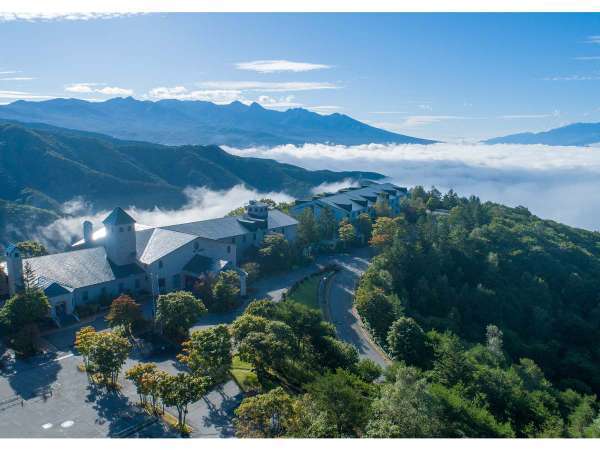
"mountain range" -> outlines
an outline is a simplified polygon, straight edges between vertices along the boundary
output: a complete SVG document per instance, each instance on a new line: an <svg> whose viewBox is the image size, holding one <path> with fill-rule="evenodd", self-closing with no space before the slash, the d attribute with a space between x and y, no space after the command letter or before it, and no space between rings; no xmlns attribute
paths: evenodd
<svg viewBox="0 0 600 450"><path fill-rule="evenodd" d="M60 127L96 132L127 140L139 140L169 145L199 144L204 145L223 145L241 148L256 146L272 146L285 144L324 143L351 145L374 143L400 143L429 144L433 141L402 135L373 127L342 114L321 115L301 108L278 111L264 108L255 102L249 105L238 102L222 105L204 101L184 101L171 99L156 101L140 101L128 96L127 98L115 98L102 102L60 98L37 102L20 100L0 107L0 118L25 122L41 122Z"/></svg>
<svg viewBox="0 0 600 450"><path fill-rule="evenodd" d="M43 124L27 124L0 121L0 242L25 238L33 229L64 214L62 207L65 202L77 197L93 203L95 210L107 209L118 205L145 208L160 206L175 209L185 204L188 199L182 191L187 187L205 187L215 190L227 189L240 184L261 192L280 191L295 196L308 195L313 187L326 183L339 182L346 179L381 179L382 175L371 172L334 172L326 170L312 171L266 159L234 156L215 146L184 145L180 146L168 146L145 142L121 140L99 134L59 128Z"/></svg>
<svg viewBox="0 0 600 450"><path fill-rule="evenodd" d="M502 143L509 144L542 144L552 146L586 146L598 143L600 142L600 123L574 123L569 125L542 132L534 133L528 132L509 135L495 138L483 141L488 144L498 144Z"/></svg>

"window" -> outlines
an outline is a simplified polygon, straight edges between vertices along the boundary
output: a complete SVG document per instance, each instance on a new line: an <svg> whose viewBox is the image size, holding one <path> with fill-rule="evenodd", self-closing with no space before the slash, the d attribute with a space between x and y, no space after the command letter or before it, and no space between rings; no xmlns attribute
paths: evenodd
<svg viewBox="0 0 600 450"><path fill-rule="evenodd" d="M102 287L101 290L101 295L102 297L106 297L107 293L106 287Z"/></svg>
<svg viewBox="0 0 600 450"><path fill-rule="evenodd" d="M163 268L163 261L161 260L159 260L158 264L158 268L161 269Z"/></svg>
<svg viewBox="0 0 600 450"><path fill-rule="evenodd" d="M166 286L165 278L159 278L158 281L159 292L161 293L165 292L165 284Z"/></svg>
<svg viewBox="0 0 600 450"><path fill-rule="evenodd" d="M227 248L227 253L231 253L231 246L228 245Z"/></svg>
<svg viewBox="0 0 600 450"><path fill-rule="evenodd" d="M199 246L199 244L196 240L196 242L194 242L194 250L198 250Z"/></svg>
<svg viewBox="0 0 600 450"><path fill-rule="evenodd" d="M180 274L176 274L175 276L174 274L172 280L173 284L173 288L175 289L179 289L181 284Z"/></svg>
<svg viewBox="0 0 600 450"><path fill-rule="evenodd" d="M130 224L127 228L128 231L131 231L132 229L131 225Z"/></svg>
<svg viewBox="0 0 600 450"><path fill-rule="evenodd" d="M86 302L89 300L89 295L88 291L82 291L82 292L81 296L83 301Z"/></svg>
<svg viewBox="0 0 600 450"><path fill-rule="evenodd" d="M242 238L242 242L245 243L246 241L246 235L243 235Z"/></svg>
<svg viewBox="0 0 600 450"><path fill-rule="evenodd" d="M123 232L124 230L124 228L123 227L119 227L119 232Z"/></svg>
<svg viewBox="0 0 600 450"><path fill-rule="evenodd" d="M257 235L256 237L256 233L257 232L253 233L253 240L256 241Z"/></svg>
<svg viewBox="0 0 600 450"><path fill-rule="evenodd" d="M140 289L141 284L139 279L136 279L135 282L135 289Z"/></svg>
<svg viewBox="0 0 600 450"><path fill-rule="evenodd" d="M235 244L235 237L232 237L231 239L231 243L234 244Z"/></svg>

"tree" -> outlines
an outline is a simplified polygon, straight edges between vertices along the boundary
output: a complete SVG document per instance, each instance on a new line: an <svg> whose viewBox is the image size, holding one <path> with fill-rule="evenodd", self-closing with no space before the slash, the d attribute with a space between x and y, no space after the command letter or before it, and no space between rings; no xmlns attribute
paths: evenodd
<svg viewBox="0 0 600 450"><path fill-rule="evenodd" d="M9 336L9 344L19 353L23 355L29 355L37 352L37 347L36 343L39 332L38 327L38 323L49 315L51 307L47 297L41 289L26 283L23 291L19 292L7 300L4 305L0 310L0 329Z"/></svg>
<svg viewBox="0 0 600 450"><path fill-rule="evenodd" d="M354 226L350 222L346 221L341 221L339 227L338 232L339 238L343 245L347 248L356 242L356 230Z"/></svg>
<svg viewBox="0 0 600 450"><path fill-rule="evenodd" d="M271 233L266 235L259 250L259 255L261 267L268 273L284 270L290 266L290 247L288 242L282 234L278 233Z"/></svg>
<svg viewBox="0 0 600 450"><path fill-rule="evenodd" d="M380 366L376 363L370 359L364 359L360 360L356 366L356 373L364 382L371 383L378 379L382 374L382 370Z"/></svg>
<svg viewBox="0 0 600 450"><path fill-rule="evenodd" d="M439 437L442 431L435 402L429 390L429 386L426 380L416 368L397 365L394 369L394 382L383 386L378 396L373 402L371 417L366 427L366 437L373 438L426 438Z"/></svg>
<svg viewBox="0 0 600 450"><path fill-rule="evenodd" d="M336 228L337 224L335 216L331 208L325 206L321 211L317 221L317 226L318 230L319 240L329 240L335 237Z"/></svg>
<svg viewBox="0 0 600 450"><path fill-rule="evenodd" d="M398 222L395 220L388 217L378 217L376 220L372 230L371 238L369 242L372 246L382 250L390 246L398 230Z"/></svg>
<svg viewBox="0 0 600 450"><path fill-rule="evenodd" d="M187 432L186 419L189 405L200 400L207 392L209 384L205 378L183 373L179 373L176 375L168 375L162 380L161 395L161 399L164 405L177 408L178 416L178 425L179 429L182 434Z"/></svg>
<svg viewBox="0 0 600 450"><path fill-rule="evenodd" d="M189 367L192 372L196 375L206 377L212 382L217 382L225 379L232 363L231 344L231 338L228 327L224 325L219 325L212 327L192 332L189 340L183 343L182 348L182 353L178 355L178 359Z"/></svg>
<svg viewBox="0 0 600 450"><path fill-rule="evenodd" d="M389 329L392 324L400 315L402 311L402 306L397 296L393 294L387 296L383 290L379 288L368 289L359 287L355 299L355 306L362 320L366 322L373 332L376 338L383 342L386 339Z"/></svg>
<svg viewBox="0 0 600 450"><path fill-rule="evenodd" d="M338 369L334 372L329 372L319 377L314 381L305 386L308 395L307 402L321 414L317 415L300 413L300 428L307 431L307 437L312 437L310 429L317 429L326 430L327 436L320 436L337 438L344 437L361 436L369 416L372 387L356 376L342 369ZM316 426L311 418L318 418L320 423Z"/></svg>
<svg viewBox="0 0 600 450"><path fill-rule="evenodd" d="M251 285L252 284L259 278L260 274L260 266L258 263L254 262L249 262L247 263L246 263L241 266L243 270L247 273L247 284Z"/></svg>
<svg viewBox="0 0 600 450"><path fill-rule="evenodd" d="M309 208L304 208L298 217L297 238L301 246L306 247L318 241L319 237L319 232L313 211Z"/></svg>
<svg viewBox="0 0 600 450"><path fill-rule="evenodd" d="M88 359L89 365L93 373L97 374L101 377L103 382L112 387L116 387L119 373L127 358L131 349L131 345L127 339L113 332L107 331L102 332L98 332L92 335L89 351Z"/></svg>
<svg viewBox="0 0 600 450"><path fill-rule="evenodd" d="M85 369L88 374L91 370L89 358L96 333L95 327L90 326L85 326L76 332L74 345L77 351L82 355Z"/></svg>
<svg viewBox="0 0 600 450"><path fill-rule="evenodd" d="M17 242L16 246L21 252L24 255L28 257L34 257L43 256L48 254L47 250L45 246L39 242L31 240L26 241Z"/></svg>
<svg viewBox="0 0 600 450"><path fill-rule="evenodd" d="M493 325L488 325L486 328L486 342L488 350L497 357L503 357L503 351L502 347L503 343L503 334L501 330L497 326Z"/></svg>
<svg viewBox="0 0 600 450"><path fill-rule="evenodd" d="M138 363L126 371L125 377L131 381L132 381L135 386L140 399L140 404L143 405L147 404L147 400L151 393L150 384L148 375L154 375L157 371L157 366L153 363ZM155 406L154 401L152 403L153 409Z"/></svg>
<svg viewBox="0 0 600 450"><path fill-rule="evenodd" d="M140 305L135 302L133 298L125 294L121 294L120 296L113 300L106 318L111 326L123 326L130 336L132 333L132 325L142 319L142 315Z"/></svg>
<svg viewBox="0 0 600 450"><path fill-rule="evenodd" d="M157 301L157 310L156 319L157 323L161 325L164 334L175 339L180 339L187 336L190 328L202 315L206 313L206 308L202 302L194 297L191 293L184 291L177 291L166 294L160 295Z"/></svg>
<svg viewBox="0 0 600 450"><path fill-rule="evenodd" d="M232 270L228 270L219 273L214 282L212 288L212 295L215 309L219 311L227 311L232 309L238 304L240 289L240 278L237 272Z"/></svg>
<svg viewBox="0 0 600 450"><path fill-rule="evenodd" d="M420 367L424 367L429 359L427 354L428 350L426 347L426 336L422 329L413 318L402 317L392 323L387 336L387 341L389 352L394 359L406 362L406 364Z"/></svg>
<svg viewBox="0 0 600 450"><path fill-rule="evenodd" d="M275 438L283 436L296 428L297 417L295 413L293 398L289 395L280 387L263 394L258 395L251 397L245 398L240 405L235 411L236 436L243 438Z"/></svg>
<svg viewBox="0 0 600 450"><path fill-rule="evenodd" d="M358 217L357 224L357 228L359 233L362 237L364 243L368 242L371 238L371 236L373 225L371 218L368 213L361 213Z"/></svg>

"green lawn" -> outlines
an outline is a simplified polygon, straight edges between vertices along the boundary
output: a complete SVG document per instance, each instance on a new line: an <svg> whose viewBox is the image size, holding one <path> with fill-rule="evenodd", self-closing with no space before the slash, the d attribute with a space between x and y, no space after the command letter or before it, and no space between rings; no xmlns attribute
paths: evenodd
<svg viewBox="0 0 600 450"><path fill-rule="evenodd" d="M232 367L230 371L231 375L242 390L246 392L252 390L256 389L258 386L258 382L255 374L252 370L252 365L248 363L241 361L237 355L234 355L232 362Z"/></svg>
<svg viewBox="0 0 600 450"><path fill-rule="evenodd" d="M300 303L310 308L320 311L320 308L318 296L319 282L322 276L321 274L312 276L299 285L296 289L289 293L286 297L288 301L292 301Z"/></svg>

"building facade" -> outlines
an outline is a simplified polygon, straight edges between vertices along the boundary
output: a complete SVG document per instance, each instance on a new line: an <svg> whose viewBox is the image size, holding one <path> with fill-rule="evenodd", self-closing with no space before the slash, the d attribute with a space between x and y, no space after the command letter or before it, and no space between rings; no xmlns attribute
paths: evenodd
<svg viewBox="0 0 600 450"><path fill-rule="evenodd" d="M9 245L6 249L6 262L9 288L11 296L23 286L23 270L28 271L35 276L36 283L47 294L52 307L51 316L60 322L61 317L73 314L77 305L113 299L122 293L139 293L144 291L154 295L182 289L191 289L196 279L231 269L239 272L241 280L240 292L245 295L245 273L237 267L243 255L252 246L259 246L268 233L282 233L290 242L296 238L297 220L278 210L269 208L261 202L251 201L246 207L243 215L158 227L150 227L139 224L121 208L115 208L103 222L104 227L94 232L91 222L83 222L83 239L73 244L71 251L26 259L15 245Z"/></svg>
<svg viewBox="0 0 600 450"><path fill-rule="evenodd" d="M376 206L378 202L388 207L392 215L397 215L400 211L401 201L408 193L407 188L397 186L390 183L380 183L370 182L357 187L351 187L342 189L335 193L328 193L316 195L309 199L297 200L289 212L297 218L308 207L317 219L325 209L331 210L337 222L346 219L350 221L355 221L361 213L366 213L374 218L376 214Z"/></svg>

